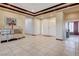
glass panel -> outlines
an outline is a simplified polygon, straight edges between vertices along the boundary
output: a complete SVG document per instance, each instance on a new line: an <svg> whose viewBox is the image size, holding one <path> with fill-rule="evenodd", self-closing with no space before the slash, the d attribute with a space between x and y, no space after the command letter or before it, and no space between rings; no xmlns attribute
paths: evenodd
<svg viewBox="0 0 79 59"><path fill-rule="evenodd" d="M70 32L74 32L74 23L72 22L69 23L69 28Z"/></svg>

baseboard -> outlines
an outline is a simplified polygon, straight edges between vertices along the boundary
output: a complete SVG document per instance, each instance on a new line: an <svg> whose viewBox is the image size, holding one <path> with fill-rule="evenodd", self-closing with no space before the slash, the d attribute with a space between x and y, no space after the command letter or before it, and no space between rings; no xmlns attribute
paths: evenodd
<svg viewBox="0 0 79 59"><path fill-rule="evenodd" d="M26 35L36 36L36 34L30 34L26 33Z"/></svg>
<svg viewBox="0 0 79 59"><path fill-rule="evenodd" d="M47 37L51 37L53 36L47 35L42 35Z"/></svg>
<svg viewBox="0 0 79 59"><path fill-rule="evenodd" d="M42 33L42 36L50 37L54 37L55 36L47 35L43 35Z"/></svg>
<svg viewBox="0 0 79 59"><path fill-rule="evenodd" d="M4 43L13 41L18 40L26 37L24 35L23 37L15 38L14 38L7 40L2 40L1 43Z"/></svg>
<svg viewBox="0 0 79 59"><path fill-rule="evenodd" d="M26 33L26 35L37 36L42 34L30 34Z"/></svg>
<svg viewBox="0 0 79 59"><path fill-rule="evenodd" d="M54 36L42 34L30 34L26 33L26 35L37 36L39 35L49 37L56 37Z"/></svg>
<svg viewBox="0 0 79 59"><path fill-rule="evenodd" d="M3 43L7 42L7 40L2 40L1 43Z"/></svg>
<svg viewBox="0 0 79 59"><path fill-rule="evenodd" d="M63 39L56 38L56 40L63 41Z"/></svg>

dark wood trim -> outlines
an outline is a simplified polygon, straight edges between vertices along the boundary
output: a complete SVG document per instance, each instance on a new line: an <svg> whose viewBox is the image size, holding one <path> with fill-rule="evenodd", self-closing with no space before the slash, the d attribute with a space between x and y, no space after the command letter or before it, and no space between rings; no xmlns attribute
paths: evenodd
<svg viewBox="0 0 79 59"><path fill-rule="evenodd" d="M34 34L26 33L26 35L36 36L38 35Z"/></svg>
<svg viewBox="0 0 79 59"><path fill-rule="evenodd" d="M48 11L41 13L34 15L36 16L44 14L55 11L62 9L69 7L70 7L74 6L79 5L79 3L73 3L75 4L71 4L66 6L61 7Z"/></svg>
<svg viewBox="0 0 79 59"><path fill-rule="evenodd" d="M56 40L63 41L63 39L60 39L56 38Z"/></svg>
<svg viewBox="0 0 79 59"><path fill-rule="evenodd" d="M2 40L1 43L11 42L12 41L19 40L25 38L25 36L17 38L13 38L8 40Z"/></svg>
<svg viewBox="0 0 79 59"><path fill-rule="evenodd" d="M68 4L70 5L63 6L55 9L53 9L54 8L66 4L66 3L60 3L61 4L56 5L37 12L35 13L10 4L8 3L0 3L3 4L3 5L0 5L0 7L12 10L17 12L19 12L24 14L31 15L31 16L38 16L39 15L45 14L50 12L57 11L57 10L60 10L68 7L72 7L73 6L79 5L79 3ZM7 5L15 8L10 8L10 7L4 6L4 5ZM17 9L19 9L18 11ZM50 9L52 9L50 10ZM15 9L16 8L16 9ZM27 13L28 12L28 13ZM40 13L41 12L41 13Z"/></svg>
<svg viewBox="0 0 79 59"><path fill-rule="evenodd" d="M66 4L67 3L61 3L51 7L47 8L44 9L36 12L35 13L28 10L24 9L20 7L18 7L14 5L7 3L2 3L2 4L10 6L21 10L34 14L38 14L37 13L45 11L56 7Z"/></svg>
<svg viewBox="0 0 79 59"><path fill-rule="evenodd" d="M42 36L50 37L54 37L54 36L42 34Z"/></svg>
<svg viewBox="0 0 79 59"><path fill-rule="evenodd" d="M34 13L28 10L24 9L20 7L18 7L14 5L7 3L2 3L2 4L10 6L21 10L34 14Z"/></svg>
<svg viewBox="0 0 79 59"><path fill-rule="evenodd" d="M41 10L37 12L34 13L37 13L41 12L54 8L65 4L67 3L61 3L59 4L58 4L54 6Z"/></svg>
<svg viewBox="0 0 79 59"><path fill-rule="evenodd" d="M18 12L29 15L34 16L34 15L21 11L11 8L1 5L0 6L0 7L5 8L11 10Z"/></svg>
<svg viewBox="0 0 79 59"><path fill-rule="evenodd" d="M70 32L70 35L79 35L79 32L76 34L73 33L75 32Z"/></svg>

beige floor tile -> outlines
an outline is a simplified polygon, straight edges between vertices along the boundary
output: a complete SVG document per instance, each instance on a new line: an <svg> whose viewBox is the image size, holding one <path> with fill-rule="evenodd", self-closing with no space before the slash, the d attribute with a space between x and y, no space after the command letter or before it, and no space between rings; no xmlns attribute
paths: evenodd
<svg viewBox="0 0 79 59"><path fill-rule="evenodd" d="M3 56L10 56L8 55L13 56L11 55L16 56L71 56L75 55L79 56L79 37L78 36L74 37L76 36L72 36L68 39L64 41L55 40L57 39L55 37L51 37L39 36L41 35L37 36L34 36L26 35L26 38L23 38L23 39L10 42L0 44L0 55Z"/></svg>

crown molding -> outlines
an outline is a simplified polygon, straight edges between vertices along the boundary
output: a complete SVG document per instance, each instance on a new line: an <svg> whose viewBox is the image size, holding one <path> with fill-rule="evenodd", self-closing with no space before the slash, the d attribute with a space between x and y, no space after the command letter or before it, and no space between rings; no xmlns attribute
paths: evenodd
<svg viewBox="0 0 79 59"><path fill-rule="evenodd" d="M55 11L60 10L65 8L74 6L79 5L79 3L72 3L68 5L65 5L68 3L61 3L51 7L41 10L37 12L35 12L35 13L30 11L16 6L8 3L0 3L0 7L12 10L18 12L29 15L34 16L36 16L44 14ZM60 8L60 6L61 6L61 7Z"/></svg>

